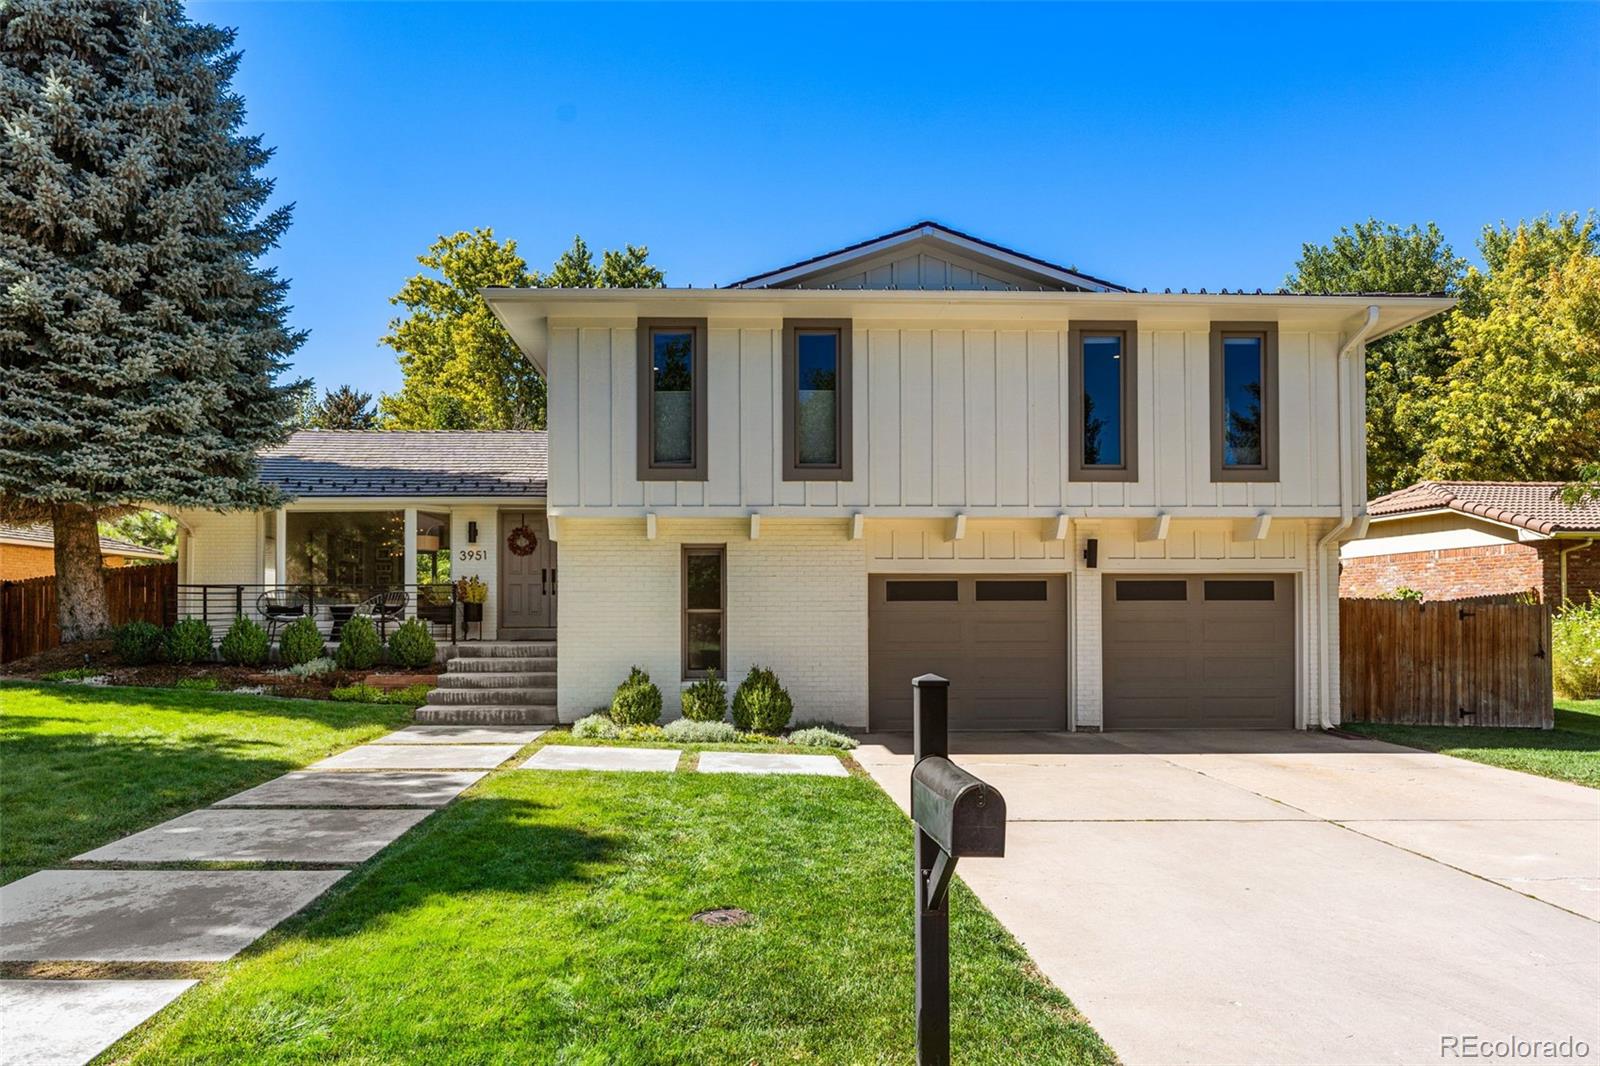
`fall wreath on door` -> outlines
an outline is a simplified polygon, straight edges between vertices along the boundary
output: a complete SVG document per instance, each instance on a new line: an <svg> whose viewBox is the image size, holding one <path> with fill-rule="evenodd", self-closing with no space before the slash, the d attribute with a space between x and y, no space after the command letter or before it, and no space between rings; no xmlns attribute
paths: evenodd
<svg viewBox="0 0 1600 1066"><path fill-rule="evenodd" d="M507 546L513 555L525 557L533 554L538 545L538 539L535 533L525 525L517 527L511 531L507 538Z"/></svg>

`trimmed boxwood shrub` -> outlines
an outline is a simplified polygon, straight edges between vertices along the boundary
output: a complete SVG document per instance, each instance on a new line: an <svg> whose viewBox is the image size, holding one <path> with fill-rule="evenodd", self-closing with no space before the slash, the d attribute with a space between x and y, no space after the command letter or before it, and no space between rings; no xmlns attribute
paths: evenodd
<svg viewBox="0 0 1600 1066"><path fill-rule="evenodd" d="M164 649L165 635L161 628L147 621L137 620L125 624L116 630L113 640L113 648L118 658L127 665L143 665L158 661Z"/></svg>
<svg viewBox="0 0 1600 1066"><path fill-rule="evenodd" d="M721 722L726 718L727 702L726 686L713 669L708 671L707 675L684 690L681 697L683 718L697 722Z"/></svg>
<svg viewBox="0 0 1600 1066"><path fill-rule="evenodd" d="M436 642L422 622L413 619L403 622L390 637L387 645L391 661L399 665L415 668L431 665L435 660L437 648Z"/></svg>
<svg viewBox="0 0 1600 1066"><path fill-rule="evenodd" d="M649 725L658 722L662 711L662 696L658 687L651 682L649 674L634 665L628 678L616 689L611 708L611 718L618 725Z"/></svg>
<svg viewBox="0 0 1600 1066"><path fill-rule="evenodd" d="M214 650L211 631L207 624L197 618L186 618L176 623L167 633L165 639L165 653L170 662L187 665L210 660Z"/></svg>
<svg viewBox="0 0 1600 1066"><path fill-rule="evenodd" d="M282 661L289 666L295 666L323 657L326 651L323 636L313 620L308 617L295 620L281 630L279 636L279 650Z"/></svg>
<svg viewBox="0 0 1600 1066"><path fill-rule="evenodd" d="M382 648L375 627L370 619L364 616L355 616L341 626L339 644L335 654L335 658L340 668L348 670L363 670L371 668L377 661Z"/></svg>
<svg viewBox="0 0 1600 1066"><path fill-rule="evenodd" d="M265 662L270 650L268 638L265 629L248 617L238 616L219 644L219 652L224 662L236 665L257 666Z"/></svg>
<svg viewBox="0 0 1600 1066"><path fill-rule="evenodd" d="M735 726L742 731L774 735L788 725L793 712L793 701L772 670L753 665L744 680L739 686L732 701L732 715Z"/></svg>

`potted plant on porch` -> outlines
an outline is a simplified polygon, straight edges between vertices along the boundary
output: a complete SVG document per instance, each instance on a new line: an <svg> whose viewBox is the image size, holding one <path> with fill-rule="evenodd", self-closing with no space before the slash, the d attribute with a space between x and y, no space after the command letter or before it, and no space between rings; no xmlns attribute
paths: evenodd
<svg viewBox="0 0 1600 1066"><path fill-rule="evenodd" d="M457 599L462 605L464 627L475 623L480 626L480 637L485 603L487 598L488 586L477 577L473 576L457 580L455 584Z"/></svg>

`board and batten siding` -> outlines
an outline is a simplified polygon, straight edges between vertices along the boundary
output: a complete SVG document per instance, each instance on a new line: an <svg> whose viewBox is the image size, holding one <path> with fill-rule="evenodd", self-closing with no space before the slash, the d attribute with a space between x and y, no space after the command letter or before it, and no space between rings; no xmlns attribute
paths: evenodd
<svg viewBox="0 0 1600 1066"><path fill-rule="evenodd" d="M719 325L713 318L708 333L709 468L706 482L640 482L636 476L636 333L632 325L553 325L550 334L550 504L568 513L637 514L647 510L803 509L817 513L934 514L956 510L1017 516L1092 508L1179 513L1188 510L1336 512L1339 502L1337 403L1338 332L1283 330L1279 338L1280 481L1273 483L1213 483L1210 474L1209 324L1139 331L1137 382L1139 479L1133 483L1068 481L1068 322L1056 329L936 328L858 323L854 331L854 480L839 482L784 482L781 475L781 323Z"/></svg>

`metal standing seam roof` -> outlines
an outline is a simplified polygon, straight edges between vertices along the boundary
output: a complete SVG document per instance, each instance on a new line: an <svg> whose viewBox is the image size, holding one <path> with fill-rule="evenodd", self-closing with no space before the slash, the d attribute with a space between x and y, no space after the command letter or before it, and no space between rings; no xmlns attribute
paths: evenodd
<svg viewBox="0 0 1600 1066"><path fill-rule="evenodd" d="M545 497L548 477L548 440L546 431L303 431L296 432L285 444L260 452L260 480L296 497L485 496Z"/></svg>
<svg viewBox="0 0 1600 1066"><path fill-rule="evenodd" d="M0 543L31 547L54 548L53 531L47 524L16 525L0 523ZM166 554L159 550L116 538L101 536L99 540L102 554L151 559L167 559Z"/></svg>
<svg viewBox="0 0 1600 1066"><path fill-rule="evenodd" d="M1425 511L1446 509L1523 528L1544 535L1566 532L1600 532L1600 500L1591 500L1571 508L1560 499L1561 482L1423 481L1369 501L1367 510L1370 517L1393 517Z"/></svg>

